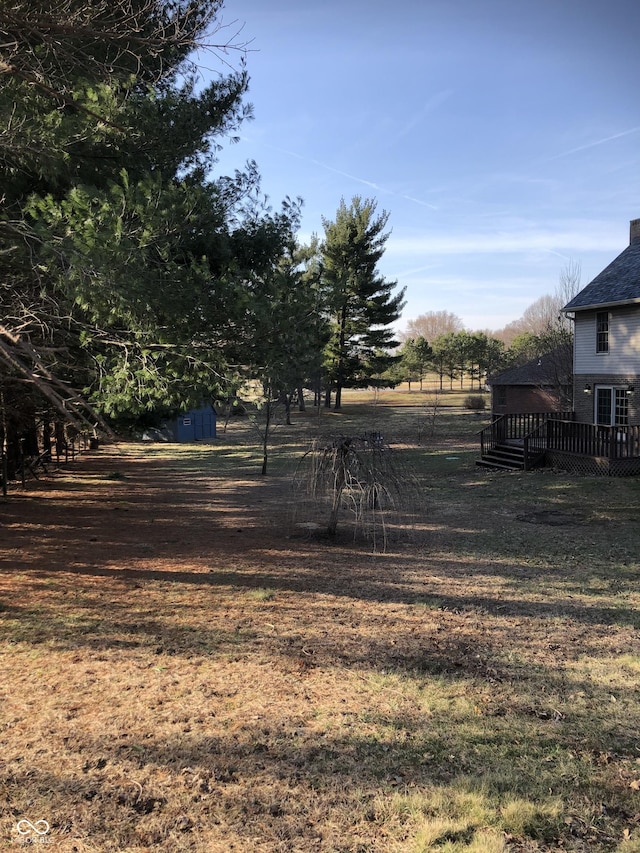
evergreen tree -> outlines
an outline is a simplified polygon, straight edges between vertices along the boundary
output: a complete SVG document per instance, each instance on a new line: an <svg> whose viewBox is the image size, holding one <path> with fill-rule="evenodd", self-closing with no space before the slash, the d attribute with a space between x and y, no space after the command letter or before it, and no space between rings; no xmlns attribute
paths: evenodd
<svg viewBox="0 0 640 853"><path fill-rule="evenodd" d="M460 347L458 347L457 333L449 333L438 336L432 343L433 352L433 362L434 368L439 377L439 389L443 391L443 382L445 376L449 379L449 389L453 390L453 381L459 376L460 358Z"/></svg>
<svg viewBox="0 0 640 853"><path fill-rule="evenodd" d="M4 82L0 97L0 174L4 182L0 216L0 377L23 382L33 372L42 384L48 371L59 381L84 388L103 412L135 414L160 407L176 408L199 400L223 375L247 321L248 282L261 263L262 231L242 225L260 218L258 173L253 163L232 178L211 179L221 141L234 133L248 113L243 101L248 81L242 66L200 89L188 55L215 29L220 0L195 0L186 4L170 0L42 0L10 0L0 8L0 66ZM16 369L14 352L19 343L30 354Z"/></svg>
<svg viewBox="0 0 640 853"><path fill-rule="evenodd" d="M329 391L335 388L335 408L340 408L343 387L366 387L373 375L383 372L396 357L386 353L397 345L389 325L399 318L403 307L404 289L393 295L398 282L385 280L376 268L384 252L389 233L384 232L389 216L386 212L376 217L376 201L355 196L349 206L342 199L334 221L323 218L325 238L321 248L323 265L322 277L327 293L328 307L331 317L331 337L326 349L325 363Z"/></svg>
<svg viewBox="0 0 640 853"><path fill-rule="evenodd" d="M262 392L257 401L258 415L256 422L260 430L263 453L262 474L267 472L269 434L274 422L275 408L283 406L290 424L290 410L294 394L302 395L303 386L308 385L321 360L322 349L327 339L326 320L323 314L317 274L314 268L315 249L297 246L295 235L299 223L300 201L286 201L282 213L272 216L266 216L252 224L254 240L244 245L263 246L262 259L258 266L254 255L246 271L247 302L245 319L236 352L239 373L247 380L251 396L255 398L255 381L260 384Z"/></svg>
<svg viewBox="0 0 640 853"><path fill-rule="evenodd" d="M488 377L503 368L506 359L505 348L503 342L493 337L489 337L483 333L474 333L474 337L477 343L475 349L475 367L479 388L481 388Z"/></svg>
<svg viewBox="0 0 640 853"><path fill-rule="evenodd" d="M400 375L402 381L407 381L411 391L411 382L415 381L419 381L421 391L423 386L423 378L431 359L433 353L432 348L424 337L420 337L406 339L399 352L401 369Z"/></svg>

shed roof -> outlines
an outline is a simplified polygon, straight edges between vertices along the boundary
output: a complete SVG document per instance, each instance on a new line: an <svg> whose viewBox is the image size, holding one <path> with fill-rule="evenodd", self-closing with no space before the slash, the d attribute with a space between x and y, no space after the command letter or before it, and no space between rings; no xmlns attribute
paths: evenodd
<svg viewBox="0 0 640 853"><path fill-rule="evenodd" d="M582 290L562 309L565 313L607 306L640 302L640 239L636 239Z"/></svg>
<svg viewBox="0 0 640 853"><path fill-rule="evenodd" d="M561 346L550 352L528 362L523 365L508 369L486 380L488 385L550 386L561 384L570 384L570 376L566 375L571 364L571 345Z"/></svg>

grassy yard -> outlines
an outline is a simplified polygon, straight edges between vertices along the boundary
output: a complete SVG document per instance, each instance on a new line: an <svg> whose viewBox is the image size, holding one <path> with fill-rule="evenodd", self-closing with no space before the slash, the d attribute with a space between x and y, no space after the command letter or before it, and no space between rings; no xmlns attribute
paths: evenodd
<svg viewBox="0 0 640 853"><path fill-rule="evenodd" d="M438 402L403 394L349 394L342 412L295 414L293 427L278 426L273 435L269 477L261 478L257 436L246 419L233 420L213 444L196 446L123 444L88 454L53 478L12 492L0 509L0 850L40 839L51 851L241 853L486 853L640 851L640 479L579 478L558 472L492 473L476 468L477 432L489 419L458 408L461 399ZM310 441L377 432L388 443L407 498L389 516L384 549L359 536L347 511L335 539L324 535L325 508L307 500L293 486Z"/></svg>

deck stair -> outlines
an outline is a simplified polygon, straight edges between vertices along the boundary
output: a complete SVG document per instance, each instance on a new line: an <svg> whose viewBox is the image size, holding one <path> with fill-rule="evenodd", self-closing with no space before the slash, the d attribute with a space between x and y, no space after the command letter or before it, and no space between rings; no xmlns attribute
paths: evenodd
<svg viewBox="0 0 640 853"><path fill-rule="evenodd" d="M563 423L564 416L573 417L573 413L539 413L507 414L496 416L488 426L479 432L481 450L480 459L476 461L479 466L500 470L522 470L527 471L545 464L546 452L549 446L548 435L556 423Z"/></svg>
<svg viewBox="0 0 640 853"><path fill-rule="evenodd" d="M640 425L614 425L576 422L574 412L546 412L540 413L506 414L495 416L489 425L479 431L480 455L476 465L489 469L513 471L527 471L548 464L579 473L594 475L621 476L640 475Z"/></svg>
<svg viewBox="0 0 640 853"><path fill-rule="evenodd" d="M476 465L486 468L509 471L524 470L525 466L524 447L520 445L509 443L500 443L487 450L482 457L476 461Z"/></svg>

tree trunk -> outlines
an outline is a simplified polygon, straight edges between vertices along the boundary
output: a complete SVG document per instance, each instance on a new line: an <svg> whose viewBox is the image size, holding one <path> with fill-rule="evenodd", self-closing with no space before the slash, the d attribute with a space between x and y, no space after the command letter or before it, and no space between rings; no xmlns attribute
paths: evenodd
<svg viewBox="0 0 640 853"><path fill-rule="evenodd" d="M337 378L336 385L335 401L334 408L337 410L341 408L341 396L344 379L346 352L345 354L346 340L347 310L347 302L345 301L342 307L340 319L340 325L338 351Z"/></svg>
<svg viewBox="0 0 640 853"><path fill-rule="evenodd" d="M38 437L37 426L35 416L30 414L28 427L23 429L21 441L22 441L22 450L24 455L37 457L40 451L38 441Z"/></svg>
<svg viewBox="0 0 640 853"><path fill-rule="evenodd" d="M338 411L341 407L341 401L342 385L340 381L336 384L335 396L334 409Z"/></svg>
<svg viewBox="0 0 640 853"><path fill-rule="evenodd" d="M344 489L346 480L345 463L345 452L344 447L340 447L336 454L336 461L339 465L338 469L335 473L333 492L332 506L327 531L330 536L336 536L338 521L342 493Z"/></svg>
<svg viewBox="0 0 640 853"><path fill-rule="evenodd" d="M50 461L52 457L52 431L50 422L46 419L43 428L43 451L46 456L46 460Z"/></svg>
<svg viewBox="0 0 640 853"><path fill-rule="evenodd" d="M64 455L65 462L67 459L67 444L64 431L64 424L59 421L55 421L55 433L56 455L56 461L59 462L62 455Z"/></svg>
<svg viewBox="0 0 640 853"><path fill-rule="evenodd" d="M7 429L5 403L4 393L0 393L0 410L1 420L0 424L2 443L1 449L2 465L1 478L2 476L2 491L3 497L7 495L8 468L7 449Z"/></svg>
<svg viewBox="0 0 640 853"><path fill-rule="evenodd" d="M271 407L271 403L268 399L266 406L265 423L264 427L262 448L263 450L263 459L261 471L261 476L266 476L268 464L268 444L270 431L272 410Z"/></svg>

